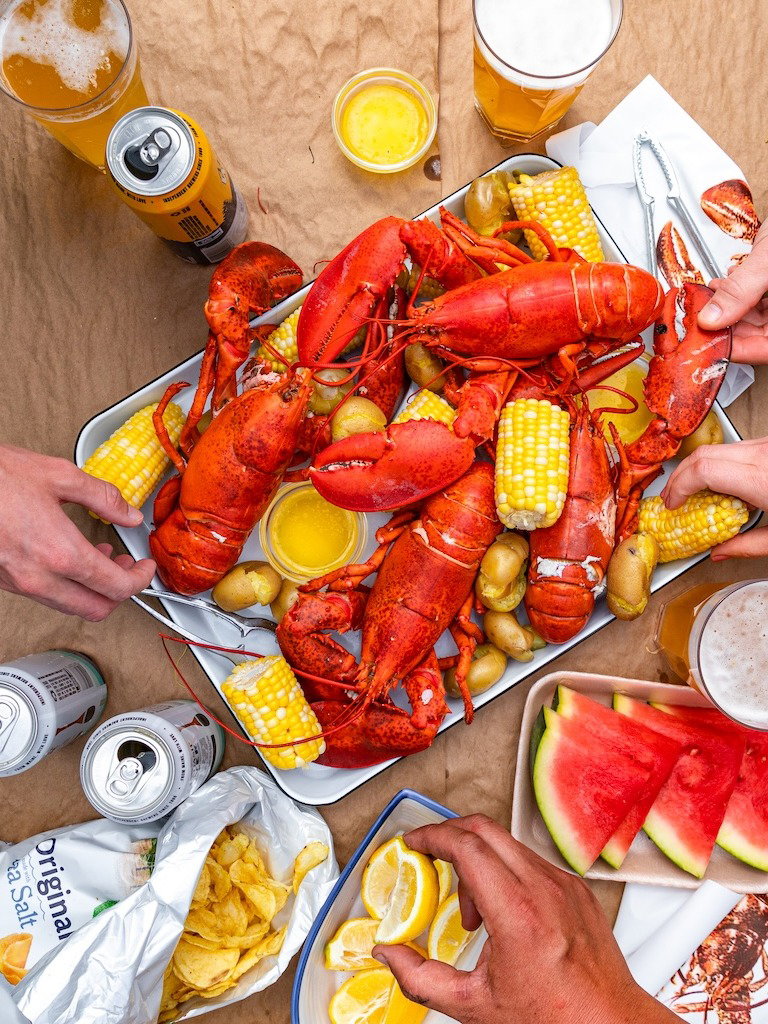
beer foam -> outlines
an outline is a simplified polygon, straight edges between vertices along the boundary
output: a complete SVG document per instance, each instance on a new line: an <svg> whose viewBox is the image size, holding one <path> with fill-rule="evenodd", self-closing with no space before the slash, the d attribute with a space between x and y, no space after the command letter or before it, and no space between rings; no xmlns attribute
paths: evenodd
<svg viewBox="0 0 768 1024"><path fill-rule="evenodd" d="M699 671L703 684L716 704L741 723L764 729L768 728L768 581L756 581L727 595L707 618L699 639Z"/></svg>
<svg viewBox="0 0 768 1024"><path fill-rule="evenodd" d="M538 75L566 79L597 60L609 44L615 24L611 0L538 0L518 3L511 0L475 0L476 23L487 46L476 36L477 42L489 63L505 78L523 85L532 84L524 77ZM577 76L576 84L585 79L586 73ZM510 75L510 68L520 72L520 76ZM509 67L505 67L494 59L494 54ZM491 47L494 53L489 53L486 47Z"/></svg>
<svg viewBox="0 0 768 1024"><path fill-rule="evenodd" d="M87 94L97 87L97 71L106 64L110 52L124 60L128 52L129 42L129 30L123 10L112 0L102 0L100 25L93 31L84 30L75 23L73 16L73 0L47 0L35 3L31 18L21 12L20 5L14 5L4 16L0 25L2 59L19 56L53 67L67 88Z"/></svg>

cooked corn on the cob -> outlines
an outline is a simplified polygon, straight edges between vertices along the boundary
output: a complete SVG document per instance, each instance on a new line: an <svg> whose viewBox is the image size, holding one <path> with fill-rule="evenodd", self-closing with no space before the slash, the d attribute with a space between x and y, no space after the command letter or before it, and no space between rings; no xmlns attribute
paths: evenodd
<svg viewBox="0 0 768 1024"><path fill-rule="evenodd" d="M524 174L519 175L519 183L510 182L508 187L512 206L518 220L536 220L548 231L558 246L572 248L591 263L604 260L596 223L583 186L575 168L565 167L531 176ZM533 257L542 261L548 253L535 232L525 231L525 237Z"/></svg>
<svg viewBox="0 0 768 1024"><path fill-rule="evenodd" d="M495 470L495 485L496 505L499 518L508 528L528 530L554 525L562 512L568 487L570 440L570 417L567 411L548 401L530 398L513 400L505 406L500 417Z"/></svg>
<svg viewBox="0 0 768 1024"><path fill-rule="evenodd" d="M266 339L268 345L279 353L281 359L279 359L263 344L257 349L256 358L260 361L270 366L273 371L280 373L284 372L288 367L297 361L298 355L296 336L296 329L298 320L302 307L300 306L285 319Z"/></svg>
<svg viewBox="0 0 768 1024"><path fill-rule="evenodd" d="M422 390L410 399L402 411L394 418L393 423L402 423L413 420L431 419L444 423L449 427L453 425L457 414L455 409L444 399L438 395L428 390Z"/></svg>
<svg viewBox="0 0 768 1024"><path fill-rule="evenodd" d="M737 498L703 490L689 497L679 509L668 510L660 496L645 497L639 504L639 533L653 536L661 549L659 561L663 563L696 555L735 536L750 516L746 503Z"/></svg>
<svg viewBox="0 0 768 1024"><path fill-rule="evenodd" d="M96 449L83 466L84 471L98 478L114 484L128 503L137 508L142 506L167 468L170 462L157 437L152 419L157 403L153 403L136 412L104 442ZM171 440L174 444L178 441L185 418L181 409L176 403L169 403L163 417Z"/></svg>
<svg viewBox="0 0 768 1024"><path fill-rule="evenodd" d="M251 738L260 744L276 744L318 736L322 729L289 664L282 656L274 655L238 664L220 687L233 712ZM290 746L274 748L260 747L261 755L278 769L287 770L302 767L316 760L325 751L325 742L320 738Z"/></svg>

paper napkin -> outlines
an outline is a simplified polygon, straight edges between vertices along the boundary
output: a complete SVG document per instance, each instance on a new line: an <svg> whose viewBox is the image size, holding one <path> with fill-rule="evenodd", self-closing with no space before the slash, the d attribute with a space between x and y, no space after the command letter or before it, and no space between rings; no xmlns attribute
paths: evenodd
<svg viewBox="0 0 768 1024"><path fill-rule="evenodd" d="M645 129L662 144L677 172L684 200L715 257L722 275L735 258L750 250L749 243L726 234L701 211L700 198L705 190L720 182L744 177L739 167L672 98L653 77L647 76L598 126L587 122L555 135L547 141L547 154L564 164L577 167L593 207L630 263L648 268L642 203L635 189L633 150L635 136ZM647 148L642 162L646 181L655 198L654 224L656 237L665 223L671 220L683 236L693 263L700 266L699 257L672 209L666 203L667 187L663 175ZM721 405L728 405L754 382L753 367L731 364L718 396Z"/></svg>

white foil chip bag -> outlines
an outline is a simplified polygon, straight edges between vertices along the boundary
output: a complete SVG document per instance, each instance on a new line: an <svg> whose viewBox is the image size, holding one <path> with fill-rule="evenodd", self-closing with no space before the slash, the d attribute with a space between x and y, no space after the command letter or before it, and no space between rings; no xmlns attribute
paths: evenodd
<svg viewBox="0 0 768 1024"><path fill-rule="evenodd" d="M144 884L150 877L154 861L156 837L160 828L155 825L123 826L102 819L42 833L15 845L4 845L0 850L0 948L4 938L28 936L29 945L24 968L29 970L50 950L57 948L81 927ZM0 974L7 975L0 955Z"/></svg>
<svg viewBox="0 0 768 1024"><path fill-rule="evenodd" d="M214 999L193 998L179 1007L178 1020L185 1020L240 1000L270 986L280 977L306 938L339 873L329 827L315 810L302 807L286 796L268 776L252 767L237 767L218 774L182 804L159 832L153 874L143 886L72 934L63 944L49 952L13 991L13 998L22 1015L35 1024L155 1024L160 1006L164 973L182 933L199 875L211 846L226 825L240 823L262 849L267 869L277 880L291 884L295 858L308 843L318 841L328 845L329 857L306 875L299 889L273 921L276 929L287 923L286 939L279 953L264 958L240 978L234 987Z"/></svg>

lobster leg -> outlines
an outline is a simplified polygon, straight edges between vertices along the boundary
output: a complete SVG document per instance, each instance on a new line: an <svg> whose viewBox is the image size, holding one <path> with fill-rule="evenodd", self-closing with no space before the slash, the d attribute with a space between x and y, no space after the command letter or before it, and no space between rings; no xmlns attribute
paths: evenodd
<svg viewBox="0 0 768 1024"><path fill-rule="evenodd" d="M327 586L336 591L350 590L357 587L367 577L379 569L392 542L398 538L414 518L414 512L404 511L393 516L390 521L376 531L377 548L366 562L347 565L302 584L299 589L304 593L315 592Z"/></svg>
<svg viewBox="0 0 768 1024"><path fill-rule="evenodd" d="M180 436L179 446L187 458L199 437L197 427L202 417L207 399L213 389L214 385L217 344L215 336L209 331L208 338L201 364L201 369L191 407Z"/></svg>
<svg viewBox="0 0 768 1024"><path fill-rule="evenodd" d="M474 603L474 591L471 591L449 628L459 651L458 660L456 664L456 681L462 696L465 712L465 723L471 724L474 714L474 708L471 695L466 683L467 675L476 646L484 641L484 635L482 631L471 619L471 614Z"/></svg>
<svg viewBox="0 0 768 1024"><path fill-rule="evenodd" d="M171 441L163 417L167 406L178 393L190 385L185 381L179 381L170 385L163 396L153 414L153 425L159 441L180 475L184 473L186 466L185 461Z"/></svg>

